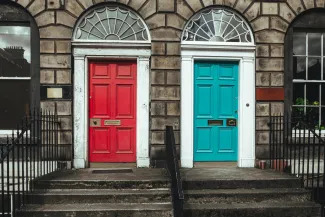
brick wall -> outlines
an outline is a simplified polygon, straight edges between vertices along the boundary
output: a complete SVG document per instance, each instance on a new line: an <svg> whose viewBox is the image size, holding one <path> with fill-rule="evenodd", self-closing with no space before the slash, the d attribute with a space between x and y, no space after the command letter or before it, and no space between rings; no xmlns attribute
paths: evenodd
<svg viewBox="0 0 325 217"><path fill-rule="evenodd" d="M152 145L150 153L153 166L163 157L164 141L164 126L167 124L175 126L177 143L179 143L180 109L180 36L187 21L194 13L208 6L215 5L223 5L239 12L248 20L254 32L256 43L256 84L257 88L256 119L256 128L257 158L267 158L269 140L267 123L270 114L283 112L284 60L284 44L285 33L289 25L298 14L308 9L319 7L324 7L324 0L287 0L287 3L279 3L248 0L116 0L106 2L116 2L127 5L135 10L142 16L149 27L152 39L151 78L151 125L150 141ZM34 17L39 27L41 39L41 84L43 88L64 87L66 91L72 90L71 85L72 78L71 67L71 40L73 27L80 14L92 5L103 2L105 0L66 0L66 5L62 7L59 0L16 0L17 3L25 7ZM45 96L41 104L43 108L52 109L56 103L64 128L61 137L61 144L72 145L72 139L72 111L72 102L69 93L65 99L49 99ZM58 91L57 89L51 89L47 92ZM52 95L57 96L54 92Z"/></svg>

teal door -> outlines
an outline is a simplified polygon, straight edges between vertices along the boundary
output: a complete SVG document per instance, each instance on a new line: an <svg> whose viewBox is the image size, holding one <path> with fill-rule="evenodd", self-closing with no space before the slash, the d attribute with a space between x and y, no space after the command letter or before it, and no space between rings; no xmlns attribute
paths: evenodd
<svg viewBox="0 0 325 217"><path fill-rule="evenodd" d="M237 161L238 156L237 152L238 148L238 129L237 125L238 111L238 62L201 62L195 62L194 79L194 136L194 161L199 162L230 161Z"/></svg>

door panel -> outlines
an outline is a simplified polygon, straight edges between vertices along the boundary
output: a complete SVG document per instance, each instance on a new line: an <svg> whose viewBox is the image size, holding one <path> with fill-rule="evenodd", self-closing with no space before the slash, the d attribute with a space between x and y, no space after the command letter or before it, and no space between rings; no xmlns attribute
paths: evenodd
<svg viewBox="0 0 325 217"><path fill-rule="evenodd" d="M237 126L227 126L227 120L234 120L237 124L238 96L238 62L211 62L204 61L195 63L194 82L195 87L194 100L194 161L237 161L238 137L238 131Z"/></svg>
<svg viewBox="0 0 325 217"><path fill-rule="evenodd" d="M90 123L89 138L89 162L136 162L136 63L128 61L97 62L95 61L90 63L90 80L89 113Z"/></svg>

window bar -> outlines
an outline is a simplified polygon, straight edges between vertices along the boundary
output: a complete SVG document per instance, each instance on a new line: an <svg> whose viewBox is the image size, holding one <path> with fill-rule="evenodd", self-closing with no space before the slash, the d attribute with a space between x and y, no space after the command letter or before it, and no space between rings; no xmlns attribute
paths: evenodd
<svg viewBox="0 0 325 217"><path fill-rule="evenodd" d="M307 32L306 35L306 51L305 56L306 54L305 62L305 66L306 76L304 80L307 81L308 79L308 38L309 36ZM304 113L306 116L307 104L307 86L305 81L304 86Z"/></svg>

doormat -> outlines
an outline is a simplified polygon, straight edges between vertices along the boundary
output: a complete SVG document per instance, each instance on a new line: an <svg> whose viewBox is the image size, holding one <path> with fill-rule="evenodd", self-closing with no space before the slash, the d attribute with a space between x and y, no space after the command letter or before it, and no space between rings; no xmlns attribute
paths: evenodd
<svg viewBox="0 0 325 217"><path fill-rule="evenodd" d="M117 173L133 173L133 170L131 169L111 169L109 170L93 170L92 173L95 174L102 174Z"/></svg>

